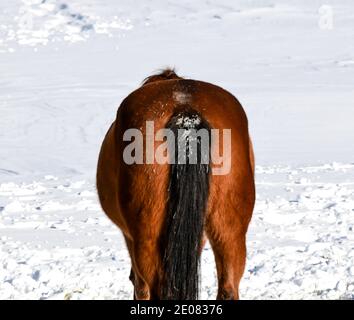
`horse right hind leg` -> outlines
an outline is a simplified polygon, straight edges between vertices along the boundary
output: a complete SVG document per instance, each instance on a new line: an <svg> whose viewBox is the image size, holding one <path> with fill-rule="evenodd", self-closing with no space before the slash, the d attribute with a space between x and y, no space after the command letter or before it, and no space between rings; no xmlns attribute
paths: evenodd
<svg viewBox="0 0 354 320"><path fill-rule="evenodd" d="M208 237L214 253L218 280L218 288L217 299L230 300L239 299L239 284L244 271L246 258L246 249L245 236L246 230L242 225L236 215L230 219L225 219L225 217L218 217L219 213L208 219L206 227Z"/></svg>

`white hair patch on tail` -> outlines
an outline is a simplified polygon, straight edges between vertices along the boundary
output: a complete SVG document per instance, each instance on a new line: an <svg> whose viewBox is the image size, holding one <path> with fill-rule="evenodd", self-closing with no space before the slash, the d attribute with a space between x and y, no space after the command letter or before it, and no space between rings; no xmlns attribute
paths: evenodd
<svg viewBox="0 0 354 320"><path fill-rule="evenodd" d="M187 129L190 128L194 128L200 124L201 122L201 120L199 116L198 115L188 116L182 115L178 117L176 121L176 125Z"/></svg>

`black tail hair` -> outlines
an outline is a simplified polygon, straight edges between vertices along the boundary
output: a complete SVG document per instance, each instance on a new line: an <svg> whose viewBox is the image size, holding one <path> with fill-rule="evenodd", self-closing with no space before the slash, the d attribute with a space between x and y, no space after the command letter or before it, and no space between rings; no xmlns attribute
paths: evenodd
<svg viewBox="0 0 354 320"><path fill-rule="evenodd" d="M174 156L175 162L170 165L167 212L162 240L162 261L163 273L161 286L161 298L172 300L194 300L198 298L199 288L199 277L201 245L203 234L204 220L209 191L210 160L210 126L196 111L190 108L184 111L178 112L173 115L166 127L172 130L175 136ZM185 164L178 163L178 129L206 129L208 134L208 150L207 161L201 161L206 155L202 154L200 138L197 139L197 163L190 163L190 156L194 151L189 151L192 146L187 135L185 142L187 151Z"/></svg>

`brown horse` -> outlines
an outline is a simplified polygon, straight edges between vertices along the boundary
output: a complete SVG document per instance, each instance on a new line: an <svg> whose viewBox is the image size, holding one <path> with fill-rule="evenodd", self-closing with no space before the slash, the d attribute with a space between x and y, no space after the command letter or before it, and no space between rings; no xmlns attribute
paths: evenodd
<svg viewBox="0 0 354 320"><path fill-rule="evenodd" d="M215 257L218 280L218 299L239 299L238 287L244 270L246 257L246 234L255 202L254 159L251 141L249 135L247 118L241 105L233 95L219 87L205 82L181 78L172 70L168 69L146 78L141 86L124 99L118 110L116 120L109 129L104 139L99 156L97 172L97 188L100 202L105 213L123 232L132 263L130 278L134 286L134 299L198 299L198 291L200 255L207 237L210 241ZM211 138L209 154L219 145L219 155L229 149L231 158L228 173L213 174L213 170L220 167L220 163L215 163L208 157L208 163L202 163L200 155L196 163L188 160L191 153L188 153L186 162L168 163L148 163L147 147L141 152L136 148L131 154L137 158L143 157L144 163L127 163L122 155L129 144L124 133L131 128L140 131L146 140L160 129L167 128L177 135L179 129L204 129L210 137L212 129L230 129L231 134L230 147L223 141L216 143ZM149 147L156 153L165 140L160 140L154 144L149 143ZM153 132L148 132L146 121L153 121ZM202 155L201 141L198 135L198 152ZM178 157L177 145L174 150L168 149L171 156L175 150ZM185 138L187 149L192 142Z"/></svg>

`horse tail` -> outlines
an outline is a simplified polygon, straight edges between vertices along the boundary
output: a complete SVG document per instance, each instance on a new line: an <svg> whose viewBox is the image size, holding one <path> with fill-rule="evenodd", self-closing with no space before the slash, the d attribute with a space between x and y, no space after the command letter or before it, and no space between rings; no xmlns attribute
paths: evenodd
<svg viewBox="0 0 354 320"><path fill-rule="evenodd" d="M200 255L201 253L204 223L209 191L210 161L210 126L194 109L189 108L184 111L176 112L171 118L166 127L172 130L174 134L174 145L170 149L170 155L174 155L174 162L170 166L167 209L162 240L162 265L163 271L161 287L161 299L177 300L194 300L198 298L199 284Z"/></svg>

